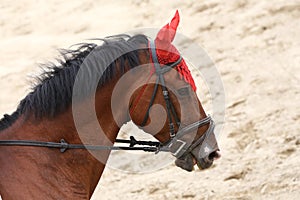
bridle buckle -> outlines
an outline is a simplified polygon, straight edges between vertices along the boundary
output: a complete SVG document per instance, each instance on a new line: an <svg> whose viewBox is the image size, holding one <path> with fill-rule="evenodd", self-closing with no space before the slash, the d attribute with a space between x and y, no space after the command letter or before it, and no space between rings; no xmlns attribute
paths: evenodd
<svg viewBox="0 0 300 200"><path fill-rule="evenodd" d="M176 142L171 142L168 146L169 149L171 150L171 148L174 144L175 143L182 143L180 145L174 153L171 151L171 152L172 155L176 157L177 157L178 153L179 154L186 144L186 142L182 140L178 140L180 139L176 140Z"/></svg>

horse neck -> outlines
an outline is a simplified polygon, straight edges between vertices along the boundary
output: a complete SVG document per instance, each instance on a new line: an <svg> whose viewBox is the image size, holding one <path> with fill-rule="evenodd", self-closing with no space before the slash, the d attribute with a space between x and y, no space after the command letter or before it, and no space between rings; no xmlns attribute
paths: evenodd
<svg viewBox="0 0 300 200"><path fill-rule="evenodd" d="M91 196L100 178L105 166L105 164L110 152L108 151L95 152L91 153L86 150L76 150L72 149L62 153L57 149L33 147L0 147L0 192L3 199L38 199L42 197L45 199L89 199ZM96 96L96 112L97 120L85 122L81 127L76 127L74 121L71 106L68 110L52 119L44 118L40 120L35 120L33 116L26 119L21 115L17 121L10 127L0 133L0 140L32 140L41 141L58 142L62 139L66 140L68 143L79 144L83 142L85 144L112 145L117 135L119 128L114 121L111 112L108 108L110 108L110 99L103 99L102 95L109 96L113 88L105 86L97 91ZM101 123L104 135L93 128L96 123ZM86 101L77 104L83 108ZM78 128L79 128L82 134L78 134Z"/></svg>

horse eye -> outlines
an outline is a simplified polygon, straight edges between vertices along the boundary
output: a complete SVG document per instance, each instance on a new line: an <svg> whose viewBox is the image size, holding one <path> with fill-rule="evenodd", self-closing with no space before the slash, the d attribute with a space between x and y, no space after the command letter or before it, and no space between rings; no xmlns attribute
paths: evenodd
<svg viewBox="0 0 300 200"><path fill-rule="evenodd" d="M188 86L181 88L177 90L178 94L181 96L188 96L190 94L189 90L190 92L190 87Z"/></svg>

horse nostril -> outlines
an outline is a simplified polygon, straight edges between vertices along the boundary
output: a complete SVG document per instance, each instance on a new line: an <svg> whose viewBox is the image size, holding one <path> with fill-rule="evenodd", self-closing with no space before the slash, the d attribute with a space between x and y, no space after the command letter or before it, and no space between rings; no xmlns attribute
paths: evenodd
<svg viewBox="0 0 300 200"><path fill-rule="evenodd" d="M217 159L221 157L221 155L219 151L217 151L219 150L215 151L209 154L208 159L212 161Z"/></svg>

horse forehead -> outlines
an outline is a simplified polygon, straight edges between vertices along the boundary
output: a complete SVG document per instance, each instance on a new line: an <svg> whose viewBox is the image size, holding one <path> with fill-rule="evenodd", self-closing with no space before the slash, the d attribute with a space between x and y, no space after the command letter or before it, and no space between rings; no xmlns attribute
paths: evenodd
<svg viewBox="0 0 300 200"><path fill-rule="evenodd" d="M181 77L180 79L180 74L177 70L173 69L171 70L164 75L167 86L169 85L170 86L175 88L173 89L178 89L188 85L188 83L186 83Z"/></svg>

